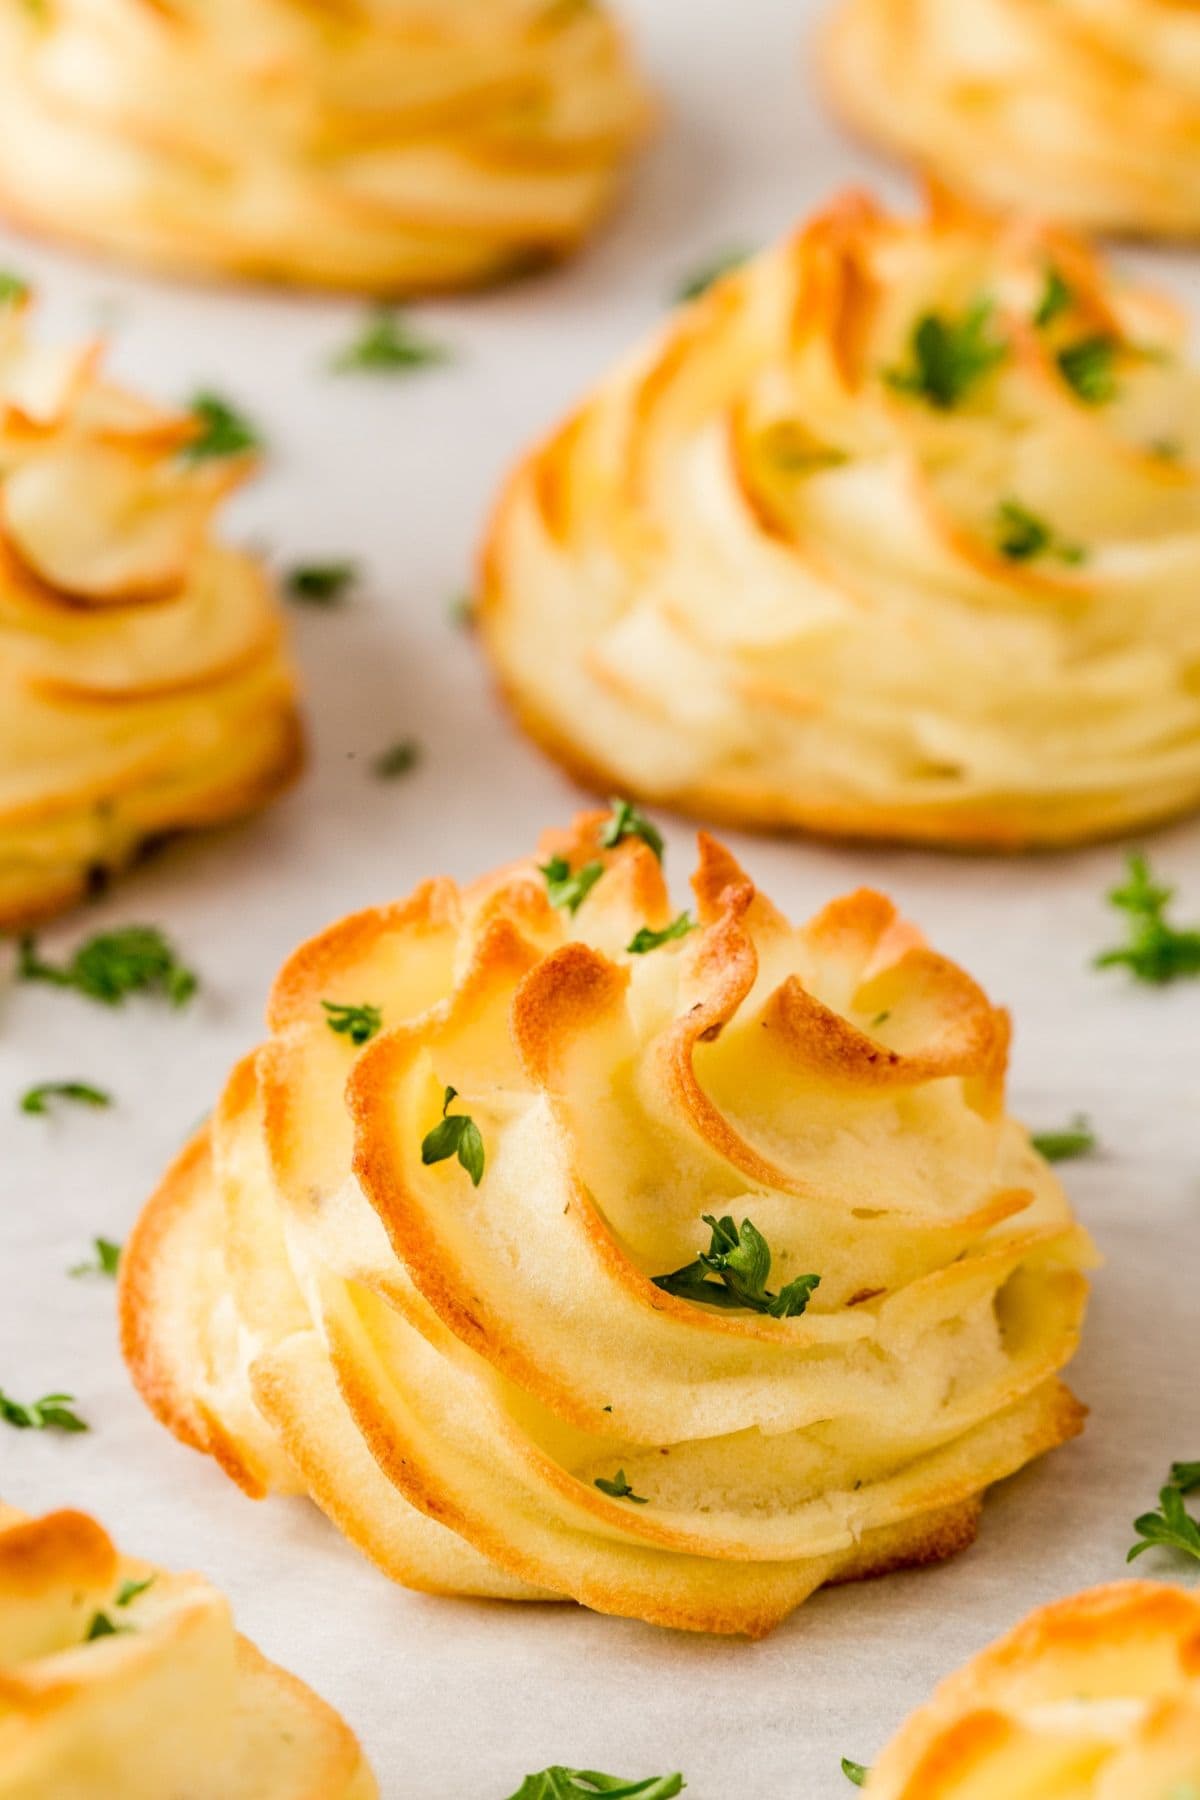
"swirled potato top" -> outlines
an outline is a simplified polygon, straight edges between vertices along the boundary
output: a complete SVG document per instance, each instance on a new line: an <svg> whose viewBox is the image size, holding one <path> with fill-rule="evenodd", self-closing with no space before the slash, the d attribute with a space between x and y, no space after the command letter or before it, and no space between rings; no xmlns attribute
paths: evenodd
<svg viewBox="0 0 1200 1800"><path fill-rule="evenodd" d="M350 1730L305 1684L275 1667L234 1630L228 1602L199 1575L175 1575L120 1556L102 1528L86 1514L63 1510L33 1520L0 1503L0 1795L5 1800L175 1800L341 1800L372 1800L378 1791Z"/></svg>
<svg viewBox="0 0 1200 1800"><path fill-rule="evenodd" d="M649 104L621 36L599 0L344 0L318 5L299 0L48 0L44 6L0 8L0 96L7 124L0 145L0 199L17 218L169 267L398 293L478 283L573 247L605 209L622 165L647 128Z"/></svg>
<svg viewBox="0 0 1200 1800"><path fill-rule="evenodd" d="M200 428L192 415L167 413L110 384L101 373L99 342L60 350L30 341L23 297L0 302L0 925L23 922L77 899L92 878L124 865L148 838L240 814L269 797L294 774L301 754L294 679L286 656L280 613L269 581L256 559L218 543L210 533L213 510L248 471L248 457L196 458L191 452Z"/></svg>
<svg viewBox="0 0 1200 1800"><path fill-rule="evenodd" d="M1053 1175L1003 1108L1008 1020L877 893L853 893L793 929L721 847L702 837L693 918L670 905L653 829L625 806L548 837L540 855L463 889L438 879L400 904L351 917L298 950L275 982L266 1044L235 1071L213 1122L165 1179L122 1259L125 1354L146 1400L179 1437L214 1454L247 1490L306 1489L389 1574L419 1587L520 1597L562 1595L604 1610L695 1629L763 1632L822 1583L943 1556L971 1538L982 1489L1079 1428L1080 1410L1055 1377L1078 1338L1091 1250Z"/></svg>
<svg viewBox="0 0 1200 1800"><path fill-rule="evenodd" d="M1200 230L1200 15L1187 0L935 0L842 0L829 23L822 54L825 72L837 103L857 127L955 188L989 204L1030 208L1086 229L1191 238Z"/></svg>
<svg viewBox="0 0 1200 1800"><path fill-rule="evenodd" d="M1200 1781L1200 1600L1179 1587L1131 1580L1091 1591L1043 1608L952 1676L908 1721L874 1767L864 1789L869 1800L1096 1800L1186 1800Z"/></svg>
<svg viewBox="0 0 1200 1800"><path fill-rule="evenodd" d="M586 778L737 821L1002 848L1081 839L1193 806L1200 797L1200 438L1197 371L1183 353L1183 322L1163 299L1116 280L1080 243L1058 231L974 216L943 201L926 220L893 219L852 194L678 313L517 470L499 503L484 552L482 621L486 640L523 724Z"/></svg>

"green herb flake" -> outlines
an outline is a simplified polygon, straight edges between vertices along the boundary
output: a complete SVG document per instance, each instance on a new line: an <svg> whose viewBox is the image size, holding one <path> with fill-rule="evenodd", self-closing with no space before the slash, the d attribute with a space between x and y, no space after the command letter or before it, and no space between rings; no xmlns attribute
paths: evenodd
<svg viewBox="0 0 1200 1800"><path fill-rule="evenodd" d="M1159 1510L1137 1517L1132 1528L1141 1540L1128 1551L1127 1562L1132 1562L1147 1550L1156 1547L1165 1547L1200 1560L1200 1523L1186 1511L1183 1495L1200 1485L1200 1465L1193 1463L1177 1463L1172 1465L1171 1478L1159 1492ZM1176 1480L1177 1471L1187 1479L1182 1482Z"/></svg>
<svg viewBox="0 0 1200 1800"><path fill-rule="evenodd" d="M53 1429L74 1433L88 1431L88 1425L70 1409L75 1403L75 1396L65 1393L53 1393L26 1405L12 1399L0 1388L0 1420L18 1429L44 1430Z"/></svg>
<svg viewBox="0 0 1200 1800"><path fill-rule="evenodd" d="M1068 1129L1031 1135L1032 1146L1048 1162L1064 1161L1086 1156L1094 1152L1098 1142L1085 1116L1077 1115Z"/></svg>
<svg viewBox="0 0 1200 1800"><path fill-rule="evenodd" d="M81 1081L43 1082L29 1088L20 1099L20 1111L30 1114L46 1115L51 1109L48 1103L54 1099L64 1099L93 1108L108 1108L113 1104L112 1097L104 1091Z"/></svg>
<svg viewBox="0 0 1200 1800"><path fill-rule="evenodd" d="M463 590L451 597L447 608L450 621L454 626L464 629L473 625L477 615L477 603L475 595L469 590Z"/></svg>
<svg viewBox="0 0 1200 1800"><path fill-rule="evenodd" d="M842 1773L850 1782L859 1787L864 1787L870 1772L869 1767L844 1756L840 1764Z"/></svg>
<svg viewBox="0 0 1200 1800"><path fill-rule="evenodd" d="M1042 292L1033 316L1033 323L1040 329L1046 328L1075 304L1074 292L1055 263L1051 262L1046 265Z"/></svg>
<svg viewBox="0 0 1200 1800"><path fill-rule="evenodd" d="M358 565L350 559L325 563L297 564L289 570L285 579L285 589L291 599L305 605L330 609L340 605L358 578Z"/></svg>
<svg viewBox="0 0 1200 1800"><path fill-rule="evenodd" d="M593 1800L593 1796L604 1795L610 1800L672 1800L684 1790L686 1783L680 1773L633 1780L593 1771L583 1771L554 1766L527 1777L510 1800Z"/></svg>
<svg viewBox="0 0 1200 1800"><path fill-rule="evenodd" d="M1048 523L1016 500L1010 498L1002 501L996 511L997 547L1004 556L1013 561L1027 561L1046 556L1074 566L1087 559L1084 547L1058 537Z"/></svg>
<svg viewBox="0 0 1200 1800"><path fill-rule="evenodd" d="M344 1004L322 1000L321 1005L327 1015L326 1021L331 1031L337 1034L347 1036L355 1046L362 1046L375 1036L382 1027L383 1021L381 1009L371 1004Z"/></svg>
<svg viewBox="0 0 1200 1800"><path fill-rule="evenodd" d="M448 1106L458 1097L456 1088L448 1085L444 1091L442 1119L423 1139L421 1147L422 1163L427 1166L455 1157L471 1179L473 1186L478 1187L484 1173L485 1153L482 1136L473 1119L467 1115L448 1115Z"/></svg>
<svg viewBox="0 0 1200 1800"><path fill-rule="evenodd" d="M129 995L140 992L161 994L173 1007L181 1007L191 999L199 986L196 974L181 963L163 933L154 926L131 926L95 935L76 950L66 965L52 965L39 956L35 937L27 934L20 939L16 975L19 980L44 982L73 990L101 1004L120 1006Z"/></svg>
<svg viewBox="0 0 1200 1800"><path fill-rule="evenodd" d="M561 856L553 856L548 864L538 866L546 881L549 900L553 906L564 909L574 916L581 904L604 873L604 864L600 861L592 861L573 871L567 859Z"/></svg>
<svg viewBox="0 0 1200 1800"><path fill-rule="evenodd" d="M677 303L687 303L698 299L704 295L721 279L744 265L754 253L746 248L735 248L731 247L710 257L707 261L697 267L678 284L675 293Z"/></svg>
<svg viewBox="0 0 1200 1800"><path fill-rule="evenodd" d="M153 1574L141 1580L128 1579L122 1582L117 1594L115 1603L118 1608L126 1608L143 1593L153 1586L157 1576Z"/></svg>
<svg viewBox="0 0 1200 1800"><path fill-rule="evenodd" d="M90 1642L105 1638L129 1633L133 1629L128 1625L114 1623L106 1613L97 1612L93 1617L85 1636L85 1641Z"/></svg>
<svg viewBox="0 0 1200 1800"><path fill-rule="evenodd" d="M974 303L958 321L934 312L923 314L913 329L909 349L909 366L884 371L884 378L894 389L920 397L939 410L952 410L977 383L993 371L1007 357L1007 345L992 335L993 303L985 297Z"/></svg>
<svg viewBox="0 0 1200 1800"><path fill-rule="evenodd" d="M449 352L445 347L423 338L413 330L404 314L390 307L379 307L370 314L358 333L332 359L331 368L338 373L371 372L405 373L449 361Z"/></svg>
<svg viewBox="0 0 1200 1800"><path fill-rule="evenodd" d="M800 1275L774 1295L766 1286L773 1260L768 1244L748 1218L737 1228L731 1216L702 1215L711 1233L710 1247L689 1264L673 1272L654 1278L654 1285L676 1297L729 1310L747 1310L781 1319L802 1316L821 1278L815 1274Z"/></svg>
<svg viewBox="0 0 1200 1800"><path fill-rule="evenodd" d="M628 839L639 839L651 849L658 861L662 863L664 852L664 841L661 833L649 818L629 801L614 797L610 799L611 815L602 828L599 841L602 848L613 849Z"/></svg>
<svg viewBox="0 0 1200 1800"><path fill-rule="evenodd" d="M189 409L198 423L198 433L184 448L182 454L188 460L193 462L226 457L262 448L263 440L254 425L219 395L209 390L200 390L189 401Z"/></svg>
<svg viewBox="0 0 1200 1800"><path fill-rule="evenodd" d="M1057 355L1057 365L1064 379L1079 398L1087 405L1098 406L1112 401L1118 393L1115 364L1119 346L1117 340L1108 334L1094 334L1065 347Z"/></svg>
<svg viewBox="0 0 1200 1800"><path fill-rule="evenodd" d="M1155 881L1147 859L1142 852L1132 852L1127 859L1127 881L1108 892L1109 903L1127 915L1129 943L1100 953L1093 961L1097 968L1124 966L1136 980L1153 985L1165 985L1177 979L1200 975L1200 929L1175 927L1166 919L1166 910L1175 893L1173 888Z"/></svg>
<svg viewBox="0 0 1200 1800"><path fill-rule="evenodd" d="M641 927L626 947L627 954L638 955L645 954L671 941L681 939L697 928L688 911L683 911L662 930L654 930L648 926Z"/></svg>
<svg viewBox="0 0 1200 1800"><path fill-rule="evenodd" d="M389 780L398 778L412 771L420 761L420 745L414 738L406 738L396 742L379 754L372 762L372 773L379 779Z"/></svg>
<svg viewBox="0 0 1200 1800"><path fill-rule="evenodd" d="M601 1477L595 1479L594 1486L609 1497L628 1500L635 1505L644 1505L649 1503L648 1498L636 1494L627 1480L623 1469L619 1469L612 1479Z"/></svg>
<svg viewBox="0 0 1200 1800"><path fill-rule="evenodd" d="M21 304L29 298L30 290L28 282L11 271L0 269L0 306L13 306Z"/></svg>
<svg viewBox="0 0 1200 1800"><path fill-rule="evenodd" d="M92 1239L95 1254L93 1260L73 1265L68 1272L72 1278L99 1276L113 1278L117 1277L123 1246L118 1243L102 1237Z"/></svg>

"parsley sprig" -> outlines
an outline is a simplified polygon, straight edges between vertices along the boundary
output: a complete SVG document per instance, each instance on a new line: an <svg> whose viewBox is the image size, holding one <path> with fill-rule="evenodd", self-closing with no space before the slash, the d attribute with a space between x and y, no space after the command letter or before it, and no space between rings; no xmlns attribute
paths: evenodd
<svg viewBox="0 0 1200 1800"><path fill-rule="evenodd" d="M483 1175L485 1163L485 1149L479 1128L469 1115L448 1115L448 1107L458 1096L455 1087L447 1086L444 1093L441 1121L423 1139L421 1147L422 1163L428 1166L455 1157L470 1177L473 1186L478 1187Z"/></svg>
<svg viewBox="0 0 1200 1800"><path fill-rule="evenodd" d="M1038 328L1044 329L1075 303L1075 294L1056 264L1051 262L1046 266L1043 289L1032 320Z"/></svg>
<svg viewBox="0 0 1200 1800"><path fill-rule="evenodd" d="M17 1403L0 1388L0 1420L18 1429L55 1429L70 1433L84 1432L90 1428L72 1409L76 1397L67 1393L53 1393L27 1404Z"/></svg>
<svg viewBox="0 0 1200 1800"><path fill-rule="evenodd" d="M370 1004L358 1004L338 1003L322 1000L321 1005L326 1014L326 1021L331 1031L337 1034L347 1036L354 1045L361 1046L368 1042L383 1026L382 1009Z"/></svg>
<svg viewBox="0 0 1200 1800"><path fill-rule="evenodd" d="M620 1499L627 1499L636 1505L645 1505L649 1503L648 1498L636 1494L626 1478L625 1472L623 1468L617 1470L615 1477L611 1478L599 1477L595 1479L594 1486L609 1497Z"/></svg>
<svg viewBox="0 0 1200 1800"><path fill-rule="evenodd" d="M394 742L374 758L371 766L372 772L377 778L387 780L395 779L411 772L420 761L421 751L420 745L416 739L409 737Z"/></svg>
<svg viewBox="0 0 1200 1800"><path fill-rule="evenodd" d="M1097 406L1113 401L1118 392L1115 364L1119 348L1118 341L1109 334L1097 333L1076 341L1060 350L1056 359L1061 374L1080 400L1088 405Z"/></svg>
<svg viewBox="0 0 1200 1800"><path fill-rule="evenodd" d="M22 1096L19 1104L21 1111L29 1114L44 1115L51 1111L49 1102L54 1099L64 1099L94 1108L108 1108L113 1104L112 1097L106 1092L81 1081L43 1082L31 1087Z"/></svg>
<svg viewBox="0 0 1200 1800"><path fill-rule="evenodd" d="M101 1237L97 1237L93 1239L94 1259L71 1266L68 1272L73 1279L97 1275L114 1279L118 1274L122 1247L120 1243Z"/></svg>
<svg viewBox="0 0 1200 1800"><path fill-rule="evenodd" d="M194 395L188 407L198 423L198 433L184 447L182 454L186 460L193 462L225 457L261 448L263 441L260 433L248 418L218 394L210 390L201 390Z"/></svg>
<svg viewBox="0 0 1200 1800"><path fill-rule="evenodd" d="M869 1766L857 1762L847 1757L843 1757L840 1764L842 1772L850 1782L859 1787L864 1786L870 1773Z"/></svg>
<svg viewBox="0 0 1200 1800"><path fill-rule="evenodd" d="M137 925L97 934L78 947L65 965L52 965L38 954L36 939L28 934L19 939L17 978L24 981L39 981L73 990L96 1002L114 1006L122 1004L129 995L141 992L162 994L174 1008L183 1006L192 998L199 984L195 973L182 964L163 933L155 927Z"/></svg>
<svg viewBox="0 0 1200 1800"><path fill-rule="evenodd" d="M112 1636L131 1633L133 1626L120 1622L115 1622L107 1612L99 1611L94 1614L84 1640L89 1642ZM123 1610L153 1585L156 1577L152 1575L142 1580L127 1580L122 1583L115 1598L115 1606Z"/></svg>
<svg viewBox="0 0 1200 1800"><path fill-rule="evenodd" d="M1158 1511L1142 1515L1135 1520L1133 1528L1141 1540L1128 1551L1127 1562L1132 1562L1147 1550L1157 1546L1167 1547L1200 1560L1200 1522L1187 1512L1183 1497L1200 1487L1200 1461L1172 1463L1167 1484L1160 1490Z"/></svg>
<svg viewBox="0 0 1200 1800"><path fill-rule="evenodd" d="M744 247L731 247L713 255L697 267L678 283L675 296L678 303L687 303L702 297L715 283L747 262L753 252Z"/></svg>
<svg viewBox="0 0 1200 1800"><path fill-rule="evenodd" d="M592 1800L595 1795L607 1795L609 1800L673 1800L687 1785L680 1773L634 1780L593 1771L584 1771L554 1766L527 1777L510 1800Z"/></svg>
<svg viewBox="0 0 1200 1800"><path fill-rule="evenodd" d="M640 928L626 947L627 953L637 955L645 954L668 942L683 938L698 927L686 909L660 931L647 926Z"/></svg>
<svg viewBox="0 0 1200 1800"><path fill-rule="evenodd" d="M629 801L614 797L610 801L611 815L602 828L599 841L602 848L613 849L630 837L639 839L651 849L661 864L664 853L664 841L661 833L649 818Z"/></svg>
<svg viewBox="0 0 1200 1800"><path fill-rule="evenodd" d="M332 359L331 368L338 373L384 372L405 373L449 361L449 352L445 347L421 337L411 326L403 313L386 306L373 309L357 334Z"/></svg>
<svg viewBox="0 0 1200 1800"><path fill-rule="evenodd" d="M1085 561L1086 552L1083 546L1060 537L1045 520L1012 497L1001 501L996 514L997 546L1003 555L1012 561L1027 561L1046 556L1073 566Z"/></svg>
<svg viewBox="0 0 1200 1800"><path fill-rule="evenodd" d="M747 1310L781 1319L802 1315L821 1278L815 1274L802 1275L787 1284L777 1295L766 1287L773 1257L766 1241L748 1218L738 1229L731 1216L702 1215L711 1233L710 1248L684 1267L654 1279L654 1285L673 1296L730 1310Z"/></svg>
<svg viewBox="0 0 1200 1800"><path fill-rule="evenodd" d="M884 371L886 381L897 390L917 396L939 410L952 410L978 382L994 370L1007 356L1007 345L993 334L994 303L985 296L973 303L959 320L934 311L922 315L915 325L909 344L909 365Z"/></svg>
<svg viewBox="0 0 1200 1800"><path fill-rule="evenodd" d="M324 563L296 564L288 571L285 580L286 592L291 599L315 607L331 608L339 606L358 578L358 565L349 559Z"/></svg>
<svg viewBox="0 0 1200 1800"><path fill-rule="evenodd" d="M1136 980L1155 985L1165 985L1178 978L1200 976L1200 928L1175 928L1165 916L1175 891L1171 886L1155 881L1145 854L1133 851L1127 859L1127 880L1108 892L1109 903L1127 915L1129 943L1104 951L1094 959L1097 968L1125 966Z"/></svg>
<svg viewBox="0 0 1200 1800"><path fill-rule="evenodd" d="M598 860L587 863L573 871L567 859L557 854L547 864L538 866L546 881L549 901L553 906L564 909L574 916L582 902L604 873L604 864Z"/></svg>
<svg viewBox="0 0 1200 1800"><path fill-rule="evenodd" d="M1096 1149L1097 1140L1088 1120L1082 1115L1076 1115L1070 1126L1061 1130L1031 1135L1032 1145L1046 1161L1052 1162L1065 1161L1091 1154Z"/></svg>

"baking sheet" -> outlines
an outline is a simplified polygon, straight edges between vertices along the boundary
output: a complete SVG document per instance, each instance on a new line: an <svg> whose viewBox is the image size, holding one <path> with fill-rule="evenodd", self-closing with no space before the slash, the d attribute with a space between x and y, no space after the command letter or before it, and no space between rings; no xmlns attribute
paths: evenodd
<svg viewBox="0 0 1200 1800"><path fill-rule="evenodd" d="M834 130L805 75L800 47L818 8L767 1L629 0L627 9L669 112L612 228L572 267L492 296L415 309L420 328L452 348L454 361L403 380L332 377L327 360L358 324L358 308L341 302L159 284L26 244L0 240L0 262L36 279L52 336L113 323L115 368L165 400L213 386L259 421L272 447L267 472L232 509L232 528L287 561L351 555L364 564L363 591L341 612L295 614L315 747L308 780L258 823L173 849L123 883L84 923L159 922L203 975L202 996L179 1015L142 1003L113 1014L47 988L0 985L0 1385L20 1398L69 1389L94 1429L79 1436L0 1434L0 1492L29 1510L74 1503L95 1512L132 1552L207 1573L233 1596L240 1628L339 1706L360 1733L389 1800L505 1800L526 1772L553 1762L641 1775L680 1767L696 1800L817 1800L850 1792L837 1766L843 1753L866 1762L931 1683L1035 1603L1122 1574L1132 1518L1151 1504L1170 1459L1200 1455L1196 1352L1199 1179L1196 985L1151 991L1088 968L1089 956L1120 933L1102 898L1121 863L1117 847L1004 863L734 838L735 852L796 917L863 880L883 887L1016 1014L1013 1106L1039 1129L1088 1113L1103 1150L1063 1175L1106 1257L1073 1383L1093 1411L1087 1433L992 1495L978 1546L943 1568L819 1594L764 1644L688 1638L575 1610L426 1599L389 1586L304 1502L252 1503L154 1424L131 1392L115 1348L112 1284L67 1278L96 1233L122 1239L164 1164L209 1106L232 1059L256 1040L269 978L294 943L342 911L402 894L430 872L471 876L531 845L541 827L567 818L579 797L514 731L496 704L471 637L451 624L447 605L467 583L482 514L508 461L661 313L679 279L720 250L764 243L848 181L869 181L892 199L910 190ZM20 1118L15 1099L34 1080L93 1079L118 1096L112 1112ZM1200 915L1200 825L1155 835L1155 861ZM1200 257L1141 252L1130 259L1200 306ZM422 765L403 781L372 781L371 755L407 734L424 745ZM669 824L670 865L681 888L690 867L690 830ZM1195 1579L1157 1552L1139 1571ZM74 942L79 920L47 935L50 949Z"/></svg>

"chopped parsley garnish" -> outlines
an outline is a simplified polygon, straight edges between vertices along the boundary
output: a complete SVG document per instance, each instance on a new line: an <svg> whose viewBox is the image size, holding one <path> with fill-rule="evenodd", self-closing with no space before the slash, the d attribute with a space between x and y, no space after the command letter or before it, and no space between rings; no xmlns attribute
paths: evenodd
<svg viewBox="0 0 1200 1800"><path fill-rule="evenodd" d="M1047 522L1014 499L1002 500L997 510L997 546L1004 556L1015 561L1026 561L1047 555L1068 564L1079 564L1085 560L1086 552L1083 546L1059 538Z"/></svg>
<svg viewBox="0 0 1200 1800"><path fill-rule="evenodd" d="M626 1478L623 1468L618 1470L614 1478L610 1479L601 1477L595 1479L594 1486L609 1497L628 1500L637 1505L649 1504L648 1497L640 1496L635 1493Z"/></svg>
<svg viewBox="0 0 1200 1800"><path fill-rule="evenodd" d="M1090 1154L1095 1150L1097 1141L1088 1121L1083 1115L1077 1115L1069 1128L1054 1132L1032 1134L1031 1141L1033 1146L1046 1161L1055 1162L1069 1160Z"/></svg>
<svg viewBox="0 0 1200 1800"><path fill-rule="evenodd" d="M126 1608L137 1598L154 1584L157 1577L153 1574L139 1581L130 1579L123 1582L118 1591L115 1604L119 1608Z"/></svg>
<svg viewBox="0 0 1200 1800"><path fill-rule="evenodd" d="M682 938L697 928L688 911L684 911L665 927L657 931L647 926L641 927L626 947L628 954L641 955L653 950L668 942Z"/></svg>
<svg viewBox="0 0 1200 1800"><path fill-rule="evenodd" d="M84 1640L89 1642L108 1637L129 1633L133 1629L128 1625L114 1623L104 1612L98 1612L93 1616Z"/></svg>
<svg viewBox="0 0 1200 1800"><path fill-rule="evenodd" d="M485 1151L481 1134L473 1119L467 1115L448 1115L448 1107L457 1096L457 1089L447 1085L444 1092L442 1119L423 1139L421 1147L422 1163L428 1166L455 1157L470 1177L473 1186L478 1187L484 1173Z"/></svg>
<svg viewBox="0 0 1200 1800"><path fill-rule="evenodd" d="M98 1236L93 1241L95 1255L93 1260L74 1265L68 1271L71 1277L78 1278L96 1275L113 1278L118 1274L122 1248L121 1244Z"/></svg>
<svg viewBox="0 0 1200 1800"><path fill-rule="evenodd" d="M732 1310L747 1310L781 1319L802 1315L821 1278L815 1274L798 1276L775 1295L766 1286L773 1258L764 1238L747 1218L738 1230L731 1216L702 1215L712 1234L709 1249L689 1264L669 1274L654 1278L654 1285L676 1297Z"/></svg>
<svg viewBox="0 0 1200 1800"><path fill-rule="evenodd" d="M1033 317L1035 326L1045 328L1074 304L1074 292L1055 263L1051 262L1046 266L1043 290Z"/></svg>
<svg viewBox="0 0 1200 1800"><path fill-rule="evenodd" d="M572 1770L561 1766L554 1766L527 1777L511 1800L592 1800L595 1795L606 1795L608 1800L672 1800L683 1791L686 1784L680 1773L632 1780L593 1771Z"/></svg>
<svg viewBox="0 0 1200 1800"><path fill-rule="evenodd" d="M343 560L326 563L298 564L287 572L285 584L289 597L303 604L327 608L332 608L340 604L357 579L359 567L353 561Z"/></svg>
<svg viewBox="0 0 1200 1800"><path fill-rule="evenodd" d="M1177 978L1200 976L1200 929L1174 927L1164 916L1175 890L1171 887L1154 881L1146 856L1138 851L1129 855L1127 881L1108 892L1109 902L1128 916L1129 943L1100 953L1095 959L1095 967L1126 967L1137 981L1164 986Z"/></svg>
<svg viewBox="0 0 1200 1800"><path fill-rule="evenodd" d="M604 873L604 863L593 860L573 872L565 856L553 856L548 864L538 866L546 881L549 901L556 907L565 909L573 916L589 893Z"/></svg>
<svg viewBox="0 0 1200 1800"><path fill-rule="evenodd" d="M608 849L614 848L627 839L636 838L644 842L661 863L664 852L664 841L660 832L650 819L629 801L614 797L610 800L611 814L601 831L600 840L601 847Z"/></svg>
<svg viewBox="0 0 1200 1800"><path fill-rule="evenodd" d="M1007 354L1007 345L992 335L993 302L986 298L976 301L958 321L936 312L925 313L914 326L910 343L910 365L885 371L885 379L893 388L920 397L939 410L950 410L960 402L972 386L994 370Z"/></svg>
<svg viewBox="0 0 1200 1800"><path fill-rule="evenodd" d="M1187 1512L1183 1496L1200 1486L1200 1462L1173 1462L1167 1485L1160 1490L1158 1510L1138 1517L1134 1522L1133 1528L1141 1540L1128 1551L1127 1562L1132 1562L1147 1550L1159 1546L1170 1548L1200 1560L1200 1522Z"/></svg>
<svg viewBox="0 0 1200 1800"><path fill-rule="evenodd" d="M675 296L677 302L683 303L695 300L704 295L715 283L747 262L753 253L745 248L730 248L716 254L695 269L678 284Z"/></svg>
<svg viewBox="0 0 1200 1800"><path fill-rule="evenodd" d="M355 1046L365 1045L382 1027L383 1021L381 1009L371 1004L344 1004L322 1000L321 1004L327 1016L326 1022L333 1033L347 1036Z"/></svg>
<svg viewBox="0 0 1200 1800"><path fill-rule="evenodd" d="M85 1432L89 1426L70 1409L75 1403L74 1395L54 1392L26 1405L16 1402L0 1389L0 1420L18 1429L55 1429L70 1433Z"/></svg>
<svg viewBox="0 0 1200 1800"><path fill-rule="evenodd" d="M252 423L219 395L209 390L196 392L189 404L189 409L200 425L198 433L183 449L183 456L192 462L229 456L262 448L262 438Z"/></svg>
<svg viewBox="0 0 1200 1800"><path fill-rule="evenodd" d="M1087 405L1102 405L1114 399L1118 391L1114 364L1119 347L1116 339L1106 334L1095 334L1059 350L1056 360L1062 376L1080 399Z"/></svg>
<svg viewBox="0 0 1200 1800"><path fill-rule="evenodd" d="M6 306L19 304L28 298L30 291L29 283L11 271L0 269L0 305Z"/></svg>
<svg viewBox="0 0 1200 1800"><path fill-rule="evenodd" d="M471 626L475 622L477 607L476 598L470 590L464 590L451 597L447 608L450 622L457 627L464 628Z"/></svg>
<svg viewBox="0 0 1200 1800"><path fill-rule="evenodd" d="M869 1766L861 1764L843 1756L840 1766L843 1774L855 1785L859 1787L864 1786L870 1772Z"/></svg>
<svg viewBox="0 0 1200 1800"><path fill-rule="evenodd" d="M111 1096L103 1090L79 1081L63 1081L37 1084L26 1091L20 1101L20 1110L26 1113L42 1115L50 1112L49 1101L58 1098L65 1099L94 1108L107 1108L113 1104Z"/></svg>
<svg viewBox="0 0 1200 1800"><path fill-rule="evenodd" d="M1172 462L1180 460L1184 454L1184 446L1178 439L1170 438L1158 438L1151 441L1147 446L1147 451L1158 460Z"/></svg>
<svg viewBox="0 0 1200 1800"><path fill-rule="evenodd" d="M372 773L380 779L394 779L409 773L420 761L420 746L414 738L407 738L396 741L372 760Z"/></svg>
<svg viewBox="0 0 1200 1800"><path fill-rule="evenodd" d="M197 975L181 963L163 933L154 926L131 926L95 935L76 950L66 965L52 965L39 957L35 938L30 934L19 939L18 980L41 981L73 990L104 1005L121 1005L130 994L142 992L162 994L172 1006L181 1007L191 999L198 987Z"/></svg>
<svg viewBox="0 0 1200 1800"><path fill-rule="evenodd" d="M370 314L357 335L333 358L331 366L335 372L408 372L449 360L449 353L443 346L422 338L414 332L403 314L389 307L379 307Z"/></svg>

